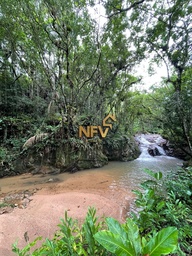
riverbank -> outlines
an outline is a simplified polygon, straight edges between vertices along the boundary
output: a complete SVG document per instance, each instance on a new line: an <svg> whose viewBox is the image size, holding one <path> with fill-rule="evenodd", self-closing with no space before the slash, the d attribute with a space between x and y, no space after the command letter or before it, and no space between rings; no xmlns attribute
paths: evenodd
<svg viewBox="0 0 192 256"><path fill-rule="evenodd" d="M6 212L0 215L0 249L1 255L11 256L16 254L11 253L11 246L17 239L20 248L26 245L24 234L28 235L30 241L32 241L35 237L40 236L51 238L56 230L58 229L57 225L59 224L60 218L64 217L64 212L67 211L69 216L78 219L80 223L82 223L89 206L94 206L97 210L97 215L101 217L104 216L110 216L122 221L123 221L129 208L129 204L133 199L133 194L122 188L112 186L114 181L112 176L106 173L95 171L84 171L72 174L46 175L36 175L26 174L14 177L6 178L0 180L1 193L1 197L10 197L14 194L28 194L27 198L29 202L26 207L21 204L17 201L16 206L11 212L7 213ZM15 204L15 200L11 203Z"/></svg>

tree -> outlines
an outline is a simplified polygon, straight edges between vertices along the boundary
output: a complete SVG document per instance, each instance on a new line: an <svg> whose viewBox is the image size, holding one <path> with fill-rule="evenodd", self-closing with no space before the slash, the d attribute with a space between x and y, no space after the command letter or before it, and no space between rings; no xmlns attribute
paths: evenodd
<svg viewBox="0 0 192 256"><path fill-rule="evenodd" d="M172 96L170 97L171 103L165 107L165 114L167 118L165 122L171 131L177 143L181 144L181 140L186 141L182 147L191 157L192 155L192 147L191 143L192 139L192 131L191 126L192 118L190 109L191 99L189 91L190 87L185 84L189 84L191 79L187 76L190 72L192 61L191 57L192 49L191 34L192 36L191 24L192 20L190 15L192 6L190 1L177 1L164 3L164 7L161 3L155 3L153 7L155 11L155 19L154 24L146 29L147 37L146 42L149 46L149 52L155 52L155 57L158 61L163 60L167 68L167 82L173 87ZM176 133L178 129L180 133Z"/></svg>
<svg viewBox="0 0 192 256"><path fill-rule="evenodd" d="M84 1L40 1L31 0L25 1L21 0L19 6L17 1L7 1L6 6L2 3L2 13L5 20L9 19L14 25L11 33L15 35L14 46L16 56L14 63L8 60L10 66L14 68L16 76L19 81L24 78L28 83L29 96L32 100L35 94L46 99L49 103L48 110L54 109L61 117L63 125L68 125L68 136L71 136L69 130L73 132L73 123L81 116L88 115L94 119L89 121L100 123L105 113L118 110L118 102L117 98L133 84L138 80L132 77L129 73L139 58L136 52L130 50L131 41L128 41L124 32L127 25L126 16L122 13L118 19L109 20L101 32L98 31L96 22L91 18L87 8L91 3ZM7 37L7 43L11 42L13 36ZM8 35L8 27L5 26L5 31Z"/></svg>
<svg viewBox="0 0 192 256"><path fill-rule="evenodd" d="M191 24L192 20L191 15L192 6L190 0L178 1L155 1L140 1L131 3L135 5L127 15L128 21L128 27L130 31L130 35L135 45L136 51L145 53L145 56L150 56L152 53L152 61L159 64L163 62L167 68L167 78L166 83L173 88L171 97L170 98L171 105L165 107L165 112L166 117L164 121L174 137L177 143L183 140L185 141L183 149L192 157L192 149L191 140L192 142L191 115L191 111L185 109L187 108L186 103L191 104L191 98L189 94L190 88L189 84L191 80L187 74L190 73L192 61L191 56L192 50L191 33L192 35ZM113 3L113 8L116 8L116 12L112 10L108 17L113 18L120 13L125 13L130 8L118 7ZM180 133L176 133L178 129ZM170 114L174 112L174 115Z"/></svg>

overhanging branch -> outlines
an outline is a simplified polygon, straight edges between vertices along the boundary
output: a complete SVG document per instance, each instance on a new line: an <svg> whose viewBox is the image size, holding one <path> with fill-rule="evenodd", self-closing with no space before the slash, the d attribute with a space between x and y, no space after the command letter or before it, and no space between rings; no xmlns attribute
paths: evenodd
<svg viewBox="0 0 192 256"><path fill-rule="evenodd" d="M121 9L117 9L117 11L109 15L108 18L112 18L113 16L118 15L123 12L126 12L130 10L138 5L143 3L144 1L145 3L145 0L142 0L138 1L130 5L129 7Z"/></svg>

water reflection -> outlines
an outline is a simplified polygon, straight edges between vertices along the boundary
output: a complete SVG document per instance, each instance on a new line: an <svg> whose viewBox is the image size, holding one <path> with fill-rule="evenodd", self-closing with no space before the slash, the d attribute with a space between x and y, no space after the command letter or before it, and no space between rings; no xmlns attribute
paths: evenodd
<svg viewBox="0 0 192 256"><path fill-rule="evenodd" d="M139 158L133 161L127 162L110 162L107 166L100 168L100 171L105 172L106 172L111 176L113 177L113 182L110 187L112 188L119 187L124 188L129 191L138 187L141 182L147 179L149 179L149 177L143 170L146 168L150 169L156 172L160 171L165 175L174 170L175 172L182 165L182 161L176 158L164 156L157 156L155 157L151 157L143 159Z"/></svg>

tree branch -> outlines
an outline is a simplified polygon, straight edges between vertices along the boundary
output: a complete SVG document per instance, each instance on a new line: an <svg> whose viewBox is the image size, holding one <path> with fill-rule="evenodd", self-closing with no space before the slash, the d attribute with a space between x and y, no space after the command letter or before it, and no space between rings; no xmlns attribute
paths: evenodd
<svg viewBox="0 0 192 256"><path fill-rule="evenodd" d="M145 3L145 0L141 0L132 4L128 7L123 9L117 9L119 10L109 15L108 18L112 18L114 16L119 14L123 12L126 12L130 10L138 5L143 3L144 1Z"/></svg>
<svg viewBox="0 0 192 256"><path fill-rule="evenodd" d="M91 81L91 80L96 72L98 70L101 58L101 51L100 51L97 63L96 67L93 71L89 78L86 79L80 87L78 91L79 94L80 90L84 87L84 85L90 81Z"/></svg>

